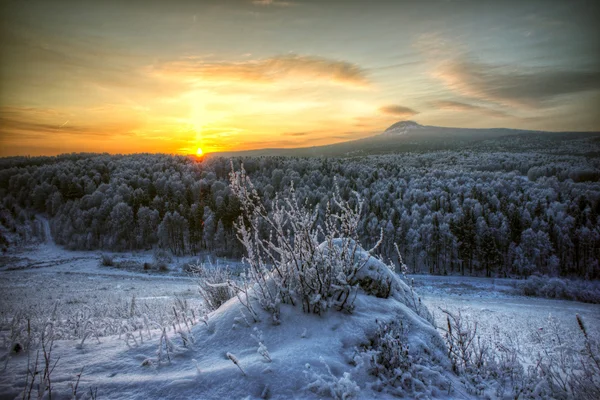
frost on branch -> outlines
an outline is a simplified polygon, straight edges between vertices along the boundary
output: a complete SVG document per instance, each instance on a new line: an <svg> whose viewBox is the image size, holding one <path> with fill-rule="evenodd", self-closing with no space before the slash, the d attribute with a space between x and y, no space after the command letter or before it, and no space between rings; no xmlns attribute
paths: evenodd
<svg viewBox="0 0 600 400"><path fill-rule="evenodd" d="M320 374L314 371L310 364L306 364L304 373L311 381L307 387L307 389L317 394L331 397L335 399L339 399L343 400L357 398L360 393L360 388L352 378L351 374L347 372L343 373L342 377L338 378L332 373L331 369L322 356L320 360L327 370L327 374Z"/></svg>
<svg viewBox="0 0 600 400"><path fill-rule="evenodd" d="M357 232L363 203L355 192L357 199L353 206L347 201L342 200L336 187L333 198L327 205L322 214L317 207L312 208L298 200L292 185L287 196L281 197L277 195L268 206L263 203L242 167L240 172L231 171L230 178L232 191L240 201L242 214L236 226L238 238L247 252L244 261L248 266L246 278L252 285L262 308L272 313L275 322L277 322L280 303L301 304L304 312L319 314L330 308L350 312L359 287L367 293L380 297L389 297L392 285L391 271L362 271L367 265L372 269L371 254L380 244L381 240L367 253L359 246Z"/></svg>

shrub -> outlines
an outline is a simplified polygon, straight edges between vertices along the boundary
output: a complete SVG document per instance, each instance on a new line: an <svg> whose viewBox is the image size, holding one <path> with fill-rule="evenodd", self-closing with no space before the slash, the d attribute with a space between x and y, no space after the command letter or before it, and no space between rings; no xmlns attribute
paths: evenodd
<svg viewBox="0 0 600 400"><path fill-rule="evenodd" d="M388 323L376 321L378 328L374 338L367 349L371 354L371 371L374 375L382 378L393 385L402 378L402 375L410 369L412 365L412 358L409 353L407 331L402 320L392 320Z"/></svg>
<svg viewBox="0 0 600 400"><path fill-rule="evenodd" d="M168 265L164 263L159 263L157 267L159 272L168 272L169 270L169 269Z"/></svg>
<svg viewBox="0 0 600 400"><path fill-rule="evenodd" d="M522 295L529 296L573 300L589 303L600 304L600 283L596 281L571 280L552 277L554 278L535 276L530 276L527 280L517 283L516 288Z"/></svg>
<svg viewBox="0 0 600 400"><path fill-rule="evenodd" d="M322 374L315 372L310 364L306 364L306 369L304 372L310 382L307 387L307 389L319 395L330 397L336 399L346 400L347 399L358 398L360 394L360 388L352 378L351 373L345 372L339 378L334 375L329 366L321 356L320 361L325 367L327 372L326 374Z"/></svg>
<svg viewBox="0 0 600 400"><path fill-rule="evenodd" d="M541 289L541 293L543 297L561 299L570 298L567 292L567 287L566 282L558 278L551 278L546 281Z"/></svg>
<svg viewBox="0 0 600 400"><path fill-rule="evenodd" d="M106 266L114 266L114 262L112 257L111 256L106 254L102 254L101 257L101 265Z"/></svg>
<svg viewBox="0 0 600 400"><path fill-rule="evenodd" d="M153 253L153 258L155 263L163 263L167 264L172 263L173 259L170 253L162 249L155 249Z"/></svg>
<svg viewBox="0 0 600 400"><path fill-rule="evenodd" d="M216 310L224 303L235 295L235 293L230 285L225 284L232 278L229 268L222 268L208 267L202 264L193 264L188 267L197 278L199 292L205 303L206 308L210 311Z"/></svg>
<svg viewBox="0 0 600 400"><path fill-rule="evenodd" d="M155 249L153 256L153 263L157 270L161 272L165 272L169 271L168 263L172 262L172 258L170 254L166 251L161 249Z"/></svg>
<svg viewBox="0 0 600 400"><path fill-rule="evenodd" d="M352 311L358 282L357 274L368 263L368 256L363 259L364 252L359 245L357 232L363 203L358 196L353 205L341 199L337 185L332 199L328 203L324 214L320 214L318 207L312 208L298 202L292 185L285 197L276 196L268 206L263 203L242 166L240 173L231 171L230 178L232 191L240 201L242 215L236 225L238 237L246 251L244 261L248 266L246 284L235 289L247 295L247 287L254 287L260 306L273 314L274 323L278 320L279 303L301 304L304 312L318 314L332 307L341 310ZM384 295L386 291L373 288L378 293ZM269 234L264 235L265 228ZM381 240L370 252L380 244Z"/></svg>

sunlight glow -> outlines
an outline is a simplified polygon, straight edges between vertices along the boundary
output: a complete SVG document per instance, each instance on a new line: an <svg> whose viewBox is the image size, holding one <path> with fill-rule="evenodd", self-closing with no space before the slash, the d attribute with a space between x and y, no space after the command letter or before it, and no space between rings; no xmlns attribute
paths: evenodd
<svg viewBox="0 0 600 400"><path fill-rule="evenodd" d="M201 148L197 148L196 155L198 156L202 156L203 154L203 152Z"/></svg>

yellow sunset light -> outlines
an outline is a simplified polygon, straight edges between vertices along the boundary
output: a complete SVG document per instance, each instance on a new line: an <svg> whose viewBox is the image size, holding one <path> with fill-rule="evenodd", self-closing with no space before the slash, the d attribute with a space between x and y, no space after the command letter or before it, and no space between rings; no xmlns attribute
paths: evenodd
<svg viewBox="0 0 600 400"><path fill-rule="evenodd" d="M198 156L202 156L203 154L203 152L201 148L197 148L196 155Z"/></svg>

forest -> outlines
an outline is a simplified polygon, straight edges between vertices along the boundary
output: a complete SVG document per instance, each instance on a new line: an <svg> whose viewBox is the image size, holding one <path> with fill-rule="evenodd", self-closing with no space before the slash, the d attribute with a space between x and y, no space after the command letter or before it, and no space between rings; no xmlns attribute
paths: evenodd
<svg viewBox="0 0 600 400"><path fill-rule="evenodd" d="M361 199L364 203L358 235L365 249L374 246L383 234L383 241L375 252L385 261L399 264L396 245L411 273L499 277L558 276L600 279L600 162L597 157L538 151L506 152L481 149L477 151L443 151L341 158L259 157L192 157L157 154L116 155L100 154L69 154L53 157L16 157L0 159L0 223L4 228L0 234L0 244L5 250L12 244L7 231L27 242L42 231L37 215L45 215L49 220L54 241L68 249L121 251L163 249L175 255L209 252L218 256L239 259L244 254L234 227L241 214L239 202L229 186L231 170L245 169L260 197L267 202L279 201L276 194L294 191L295 197L323 216L334 190L351 203Z"/></svg>

